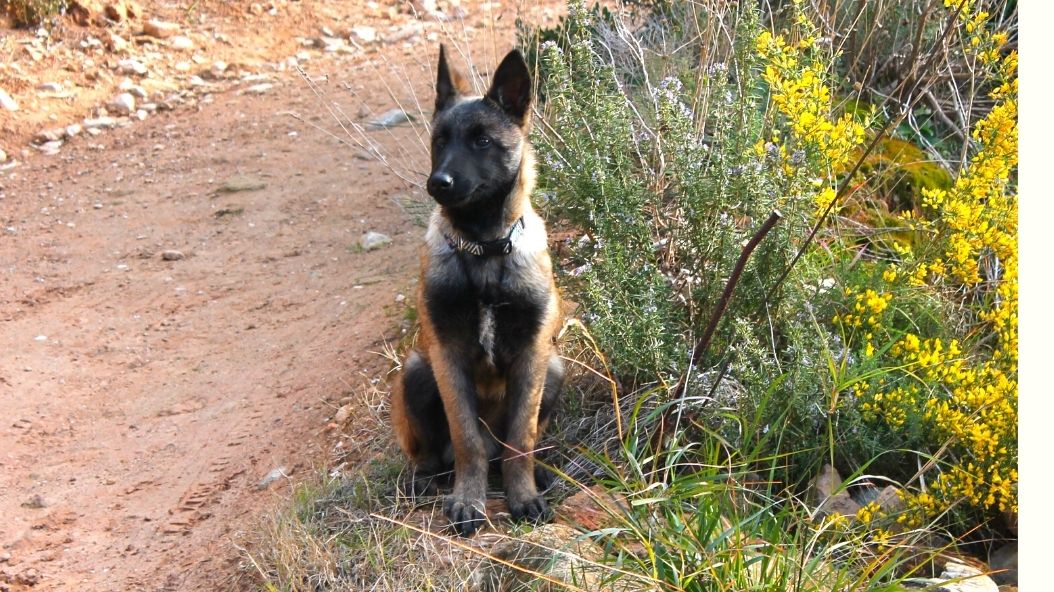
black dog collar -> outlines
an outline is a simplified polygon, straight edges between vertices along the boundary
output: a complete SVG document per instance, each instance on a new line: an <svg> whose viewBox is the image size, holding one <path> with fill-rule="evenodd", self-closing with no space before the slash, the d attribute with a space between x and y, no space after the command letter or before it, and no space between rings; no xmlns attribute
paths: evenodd
<svg viewBox="0 0 1054 592"><path fill-rule="evenodd" d="M458 252L464 252L480 257L486 257L510 254L515 243L525 228L524 218L521 216L510 228L505 238L480 242L468 240L459 235L452 235L444 233L444 237L451 248Z"/></svg>

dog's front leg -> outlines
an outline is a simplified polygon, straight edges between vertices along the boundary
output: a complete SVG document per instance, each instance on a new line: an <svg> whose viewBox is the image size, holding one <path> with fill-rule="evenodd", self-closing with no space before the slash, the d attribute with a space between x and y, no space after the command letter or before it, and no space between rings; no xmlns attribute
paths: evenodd
<svg viewBox="0 0 1054 592"><path fill-rule="evenodd" d="M514 519L525 518L532 521L538 521L548 516L548 506L537 490L534 473L534 451L538 434L538 415L548 364L549 352L531 348L516 359L509 371L507 385L508 426L506 447L503 456L503 477L509 511Z"/></svg>
<svg viewBox="0 0 1054 592"><path fill-rule="evenodd" d="M455 459L455 483L452 493L444 499L444 512L459 535L470 535L483 525L485 518L485 501L488 464L486 444L480 429L477 394L469 369L461 357L437 345L430 353L449 428Z"/></svg>

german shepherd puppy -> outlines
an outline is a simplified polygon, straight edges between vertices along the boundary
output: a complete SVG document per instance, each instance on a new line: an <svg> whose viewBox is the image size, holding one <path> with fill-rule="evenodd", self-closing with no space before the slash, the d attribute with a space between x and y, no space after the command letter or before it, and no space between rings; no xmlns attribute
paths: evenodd
<svg viewBox="0 0 1054 592"><path fill-rule="evenodd" d="M472 535L485 521L484 505L490 461L500 462L508 508L514 519L542 520L549 515L548 507L538 488L551 478L545 471L535 471L533 451L558 398L565 371L552 343L559 323L559 298L553 279L545 225L528 202L535 183L534 156L528 141L532 82L522 54L512 50L495 71L491 87L484 97L469 96L464 77L448 66L445 48L440 47L431 143L431 171L426 188L437 203L425 237L417 302L420 328L416 349L409 353L393 391L391 419L400 446L414 464L415 475L411 484L416 494L435 493L435 476L454 467L453 492L444 499L444 512L459 535Z"/></svg>

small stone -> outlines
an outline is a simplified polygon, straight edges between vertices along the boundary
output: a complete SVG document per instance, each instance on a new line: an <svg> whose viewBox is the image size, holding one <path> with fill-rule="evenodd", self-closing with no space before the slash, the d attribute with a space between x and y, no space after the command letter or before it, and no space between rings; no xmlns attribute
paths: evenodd
<svg viewBox="0 0 1054 592"><path fill-rule="evenodd" d="M46 342L48 338L46 335L37 335L34 339L35 341L40 342Z"/></svg>
<svg viewBox="0 0 1054 592"><path fill-rule="evenodd" d="M33 138L33 141L38 144L43 144L48 142L59 141L65 138L66 134L64 128L58 128L54 129L44 130L36 133Z"/></svg>
<svg viewBox="0 0 1054 592"><path fill-rule="evenodd" d="M388 235L376 232L370 231L365 233L360 240L360 245L363 250L370 251L383 247L391 243L392 239Z"/></svg>
<svg viewBox="0 0 1054 592"><path fill-rule="evenodd" d="M2 149L0 149L0 163L2 163L6 162L8 157L6 152Z"/></svg>
<svg viewBox="0 0 1054 592"><path fill-rule="evenodd" d="M352 27L351 34L357 41L368 44L373 43L377 40L377 30L373 27L362 25L358 26Z"/></svg>
<svg viewBox="0 0 1054 592"><path fill-rule="evenodd" d="M107 105L107 110L114 112L120 115L131 115L135 110L135 98L129 93L125 92L118 95L111 100Z"/></svg>
<svg viewBox="0 0 1054 592"><path fill-rule="evenodd" d="M65 135L68 139L76 136L80 134L83 130L83 125L74 123L69 125L64 128Z"/></svg>
<svg viewBox="0 0 1054 592"><path fill-rule="evenodd" d="M397 303L401 303L405 302L406 298L405 294L400 293L395 296L395 302Z"/></svg>
<svg viewBox="0 0 1054 592"><path fill-rule="evenodd" d="M419 36L423 29L423 27L419 24L411 24L385 36L384 41L389 44L413 41L415 37Z"/></svg>
<svg viewBox="0 0 1054 592"><path fill-rule="evenodd" d="M227 71L228 67L227 62L220 60L216 60L211 66L209 71L212 76L216 78L220 78Z"/></svg>
<svg viewBox="0 0 1054 592"><path fill-rule="evenodd" d="M249 94L262 95L273 88L275 86L271 83L261 83L250 86L244 89L242 93Z"/></svg>
<svg viewBox="0 0 1054 592"><path fill-rule="evenodd" d="M144 99L148 97L148 94L142 86L137 85L131 80L126 78L119 84L119 90L126 92L132 95L136 98Z"/></svg>
<svg viewBox="0 0 1054 592"><path fill-rule="evenodd" d="M133 59L127 59L119 61L118 65L118 71L123 74L130 75L132 74L140 76L145 76L148 72L147 67L140 61Z"/></svg>
<svg viewBox="0 0 1054 592"><path fill-rule="evenodd" d="M251 3L248 9L251 14L258 16L264 14L264 8L262 4L258 3Z"/></svg>
<svg viewBox="0 0 1054 592"><path fill-rule="evenodd" d="M389 110L366 125L372 129L384 129L394 127L413 120L413 117L401 109L396 108Z"/></svg>
<svg viewBox="0 0 1054 592"><path fill-rule="evenodd" d="M117 124L117 120L112 117L104 116L102 117L85 119L83 122L84 127L90 130L100 128L114 128Z"/></svg>
<svg viewBox="0 0 1054 592"><path fill-rule="evenodd" d="M162 39L172 37L179 33L181 27L177 24L155 19L151 19L143 24L143 33L149 36Z"/></svg>
<svg viewBox="0 0 1054 592"><path fill-rule="evenodd" d="M60 140L56 140L43 143L35 146L38 150L45 154L50 155L54 155L58 153L64 142Z"/></svg>
<svg viewBox="0 0 1054 592"><path fill-rule="evenodd" d="M2 89L0 89L0 108L11 111L18 111L19 107L18 103L5 91Z"/></svg>
<svg viewBox="0 0 1054 592"><path fill-rule="evenodd" d="M184 253L178 250L173 250L164 250L161 254L161 258L166 261L178 261L184 259L185 257Z"/></svg>
<svg viewBox="0 0 1054 592"><path fill-rule="evenodd" d="M37 90L44 92L61 92L62 88L61 84L54 82L46 82L36 86Z"/></svg>
<svg viewBox="0 0 1054 592"><path fill-rule="evenodd" d="M260 190L266 188L266 184L262 179L247 175L236 175L227 179L218 191L229 193Z"/></svg>
<svg viewBox="0 0 1054 592"><path fill-rule="evenodd" d="M105 39L105 44L108 49L114 52L123 52L129 47L128 41L116 33L108 32L108 33Z"/></svg>
<svg viewBox="0 0 1054 592"><path fill-rule="evenodd" d="M168 45L175 50L184 51L190 50L194 48L194 44L192 40L185 36L177 36L172 37Z"/></svg>
<svg viewBox="0 0 1054 592"><path fill-rule="evenodd" d="M285 467L275 467L256 484L256 489L262 491L267 489L274 482L284 477L290 477Z"/></svg>
<svg viewBox="0 0 1054 592"><path fill-rule="evenodd" d="M5 563L10 561L12 557L11 553L6 551L0 551L0 563Z"/></svg>
<svg viewBox="0 0 1054 592"><path fill-rule="evenodd" d="M46 506L45 502L40 494L35 494L26 501L21 504L21 507L32 509L41 509Z"/></svg>
<svg viewBox="0 0 1054 592"><path fill-rule="evenodd" d="M338 409L333 418L333 422L339 425L343 425L351 416L352 409L351 405L344 405Z"/></svg>

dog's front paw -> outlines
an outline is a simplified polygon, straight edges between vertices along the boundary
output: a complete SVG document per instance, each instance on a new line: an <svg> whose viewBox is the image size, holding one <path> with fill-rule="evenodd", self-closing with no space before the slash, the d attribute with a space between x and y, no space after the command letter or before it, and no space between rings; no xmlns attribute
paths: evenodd
<svg viewBox="0 0 1054 592"><path fill-rule="evenodd" d="M551 513L547 504L543 496L538 495L521 500L517 500L510 497L508 501L508 507L511 515L514 520L527 520L536 523L547 521L551 517Z"/></svg>
<svg viewBox="0 0 1054 592"><path fill-rule="evenodd" d="M444 512L450 521L453 528L460 536L470 536L483 526L485 519L483 500L456 495L448 495L444 500Z"/></svg>

